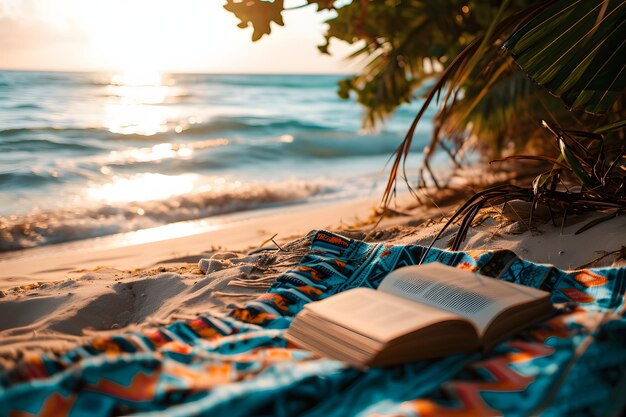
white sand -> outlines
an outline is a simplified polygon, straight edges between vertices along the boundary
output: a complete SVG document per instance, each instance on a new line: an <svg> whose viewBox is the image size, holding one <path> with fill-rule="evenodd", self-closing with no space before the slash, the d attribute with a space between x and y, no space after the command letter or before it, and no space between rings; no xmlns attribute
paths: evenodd
<svg viewBox="0 0 626 417"><path fill-rule="evenodd" d="M301 235L315 228L335 228L343 224L351 224L367 219L378 202L374 200L358 200L329 205L307 205L261 210L226 216L216 216L200 227L210 231L178 238L166 239L171 230L160 228L148 233L134 232L119 236L92 239L10 253L0 257L0 290L33 282L48 282L76 276L75 269L89 269L102 266L124 269L144 268L162 260L189 257L220 248L239 250L255 247L276 234L278 239ZM143 239L147 233L149 239L160 239L147 243L134 243L134 238ZM194 221L186 224L194 226Z"/></svg>
<svg viewBox="0 0 626 417"><path fill-rule="evenodd" d="M223 311L232 304L241 303L265 290L278 275L293 266L307 249L307 240L302 238L309 230L321 228L340 230L352 237L403 244L429 244L442 225L442 214L449 215L454 208L432 209L417 208L404 210L410 215L385 219L375 230L371 224L355 231L353 226L369 218L377 201L355 201L328 205L289 207L211 219L213 230L190 236L133 245L118 237L86 241L40 248L0 258L0 363L8 363L21 351L64 350L95 334L147 327L209 311ZM591 218L572 218L561 235L559 228L546 223L531 231L525 230L522 223L505 227L497 209L484 215L482 223L471 231L462 249L510 249L527 260L552 264L565 269L577 268L607 253L618 251L598 261L594 266L625 265L618 252L626 244L626 216L607 221L578 236L572 233ZM246 255L245 250L256 247L274 235L284 250ZM197 266L198 259L214 258L211 273L204 275ZM445 248L454 227L435 246Z"/></svg>

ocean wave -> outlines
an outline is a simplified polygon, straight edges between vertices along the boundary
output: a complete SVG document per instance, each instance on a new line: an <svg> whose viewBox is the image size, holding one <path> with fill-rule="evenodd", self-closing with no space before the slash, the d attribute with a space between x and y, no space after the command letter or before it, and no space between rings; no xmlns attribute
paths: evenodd
<svg viewBox="0 0 626 417"><path fill-rule="evenodd" d="M285 161L301 161L305 162L366 157L390 156L403 138L398 132L384 131L373 134L361 134L351 131L340 131L308 126L304 123L290 120L256 119L249 120L233 119L222 119L191 126L187 133L158 134L147 138L140 135L123 135L110 132L104 129L86 128L63 129L50 127L36 128L19 128L0 131L0 152L7 154L26 152L36 155L46 154L45 160L39 159L18 172L10 169L0 176L0 185L8 189L38 187L77 180L101 181L107 176L114 174L130 175L145 172L154 172L169 175L178 175L187 172L205 174L238 170L250 172L270 164L281 164ZM425 133L417 132L414 143L416 149L426 145L428 138ZM262 125L267 126L260 136L257 131L246 134L246 129L260 129ZM110 142L118 140L128 142L123 146ZM235 134L225 133L224 129L232 129Z"/></svg>
<svg viewBox="0 0 626 417"><path fill-rule="evenodd" d="M174 120L166 122L171 126L182 124L187 126L178 132L173 129L163 132L159 132L152 135L144 135L135 133L127 134L112 132L104 127L61 127L53 126L31 127L23 127L0 130L0 138L5 137L23 136L28 134L49 133L61 136L70 134L72 138L87 138L91 137L122 140L160 140L165 137L178 136L196 136L207 135L230 131L248 131L257 130L261 132L287 133L299 130L316 130L320 131L332 129L326 126L293 119L279 119L255 117L218 117L205 122L188 124L185 120L178 121Z"/></svg>
<svg viewBox="0 0 626 417"><path fill-rule="evenodd" d="M354 132L350 132L332 131L334 132L305 132L293 135L293 139L286 145L286 149L289 153L304 156L322 158L336 158L373 155L390 154L396 149L402 138L397 132L382 132L374 134L359 134Z"/></svg>
<svg viewBox="0 0 626 417"><path fill-rule="evenodd" d="M0 172L0 188L5 189L9 189L15 187L28 187L32 188L42 186L51 183L59 183L63 182L61 175L58 171L47 171L43 172L27 171L28 172L20 171L14 171L12 172Z"/></svg>
<svg viewBox="0 0 626 417"><path fill-rule="evenodd" d="M0 217L0 251L18 250L43 245L70 241L144 229L176 222L200 219L212 216L276 205L292 204L320 194L330 193L335 190L335 185L325 180L307 181L294 180L277 183L250 183L226 190L204 192L182 195L159 201L135 202L90 208L80 208L74 207L70 209Z"/></svg>
<svg viewBox="0 0 626 417"><path fill-rule="evenodd" d="M158 85L171 86L175 85L182 86L186 85L193 86L205 85L210 87L217 86L228 86L295 89L316 89L336 86L337 81L346 77L339 75L317 75L313 77L305 77L295 74L178 74L162 74L159 84L154 84L152 80L141 83L128 83L123 79L117 80L109 74L92 75L84 78L82 84L96 86L153 86Z"/></svg>
<svg viewBox="0 0 626 417"><path fill-rule="evenodd" d="M271 118L251 117L224 117L217 118L207 122L191 125L180 133L192 135L215 133L226 131L239 131L260 130L281 132L288 133L294 130L327 130L331 129L321 124L309 123L293 119L285 119L283 120Z"/></svg>
<svg viewBox="0 0 626 417"><path fill-rule="evenodd" d="M94 165L105 165L117 168L147 171L157 171L168 174L175 174L183 172L203 172L217 169L254 166L260 163L290 159L298 160L347 158L386 155L392 155L402 138L399 134L392 132L382 132L378 134L361 135L351 132L305 131L298 133L270 137L265 139L231 139L220 138L182 143L160 143L151 147L135 147L111 152L106 156L98 156L82 162ZM427 144L427 136L416 135L415 143L416 149Z"/></svg>
<svg viewBox="0 0 626 417"><path fill-rule="evenodd" d="M161 80L147 79L144 84L136 80L125 80L123 76L118 80L111 74L51 72L12 71L0 74L0 87L37 86L41 85L50 86L65 86L70 85L79 87L132 86L130 87L145 86L151 87L158 86L206 86L211 88L216 87L241 87L246 88L253 87L278 89L301 90L336 88L337 82L347 76L341 75L326 75L304 76L296 74L162 74Z"/></svg>
<svg viewBox="0 0 626 417"><path fill-rule="evenodd" d="M111 85L99 93L94 93L95 97L111 98L115 98L127 100L135 100L138 104L153 105L158 105L180 103L193 96L188 90L176 87L162 86L126 86L122 85L116 86Z"/></svg>
<svg viewBox="0 0 626 417"><path fill-rule="evenodd" d="M86 76L86 74L78 73L56 72L19 71L12 71L3 71L0 75L4 79L0 80L0 86L7 87L32 86L44 85L47 86L58 84L67 85L75 85L79 79Z"/></svg>
<svg viewBox="0 0 626 417"><path fill-rule="evenodd" d="M43 107L36 104L29 103L27 104L16 105L11 108L13 109L24 110L28 109L29 110L34 110L43 109ZM1 87L1 82L0 85Z"/></svg>
<svg viewBox="0 0 626 417"><path fill-rule="evenodd" d="M42 127L23 127L0 130L0 139L16 137L21 138L36 135L51 134L57 137L80 140L95 139L106 141L114 140L125 141L157 141L161 140L165 137L171 136L175 132L161 132L151 135L144 135L136 133L125 134L111 131L104 127L66 127L44 126Z"/></svg>
<svg viewBox="0 0 626 417"><path fill-rule="evenodd" d="M31 172L9 172L0 177L0 184L7 186L27 186L58 182L58 177L102 177L109 168L119 173L158 172L169 175L176 175L187 172L206 173L219 170L240 168L246 171L253 167L283 160L303 161L391 155L402 138L399 134L392 132L362 135L353 132L303 131L298 133L263 138L237 139L218 138L180 142L162 142L147 146L132 146L113 150L99 145L97 140L68 143L50 139L27 139L13 138L0 140L0 152L47 152L58 176ZM416 149L426 144L427 138L417 134L415 141ZM66 157L65 151L73 153L71 158Z"/></svg>
<svg viewBox="0 0 626 417"><path fill-rule="evenodd" d="M84 134L110 133L109 131L103 128L87 127L65 127L45 126L40 127L23 127L0 130L0 137L9 137L35 133L54 133L61 134L65 133Z"/></svg>
<svg viewBox="0 0 626 417"><path fill-rule="evenodd" d="M84 151L91 151L103 149L92 144L80 143L71 143L48 139L19 139L11 140L6 140L0 141L0 151L4 152L17 151L47 151L49 152L70 150L79 152Z"/></svg>
<svg viewBox="0 0 626 417"><path fill-rule="evenodd" d="M198 158L197 153L207 150L228 146L230 141L223 138L218 138L181 144L175 143L160 143L151 147L136 147L112 151L107 156L97 156L80 162L84 165L93 164L97 166L113 166L118 167L131 166L137 168L142 167L147 169L152 163L161 167L160 171L168 171L166 166L162 165L167 161L176 160L175 165L178 165L174 171L169 170L169 173L178 173L178 171L194 172L194 160ZM207 161L200 156L197 167L206 167ZM232 161L223 161L227 164ZM185 165L179 165L180 161Z"/></svg>
<svg viewBox="0 0 626 417"><path fill-rule="evenodd" d="M265 74L261 75L257 74L239 74L235 75L229 74L175 74L170 77L177 85L205 85L230 86L249 87L297 89L317 89L322 88L335 87L338 80L344 78L343 76L333 75L317 75L314 77L302 77L301 75L287 74Z"/></svg>

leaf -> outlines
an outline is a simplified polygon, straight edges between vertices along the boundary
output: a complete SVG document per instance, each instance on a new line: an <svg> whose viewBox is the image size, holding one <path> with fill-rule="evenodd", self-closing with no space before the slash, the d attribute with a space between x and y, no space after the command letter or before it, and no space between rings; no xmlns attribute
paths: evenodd
<svg viewBox="0 0 626 417"><path fill-rule="evenodd" d="M535 160L550 163L556 166L570 170L569 166L566 165L554 158L538 155L513 155L507 157L490 161L490 164L496 162L502 162L513 159L526 160Z"/></svg>
<svg viewBox="0 0 626 417"><path fill-rule="evenodd" d="M441 127L445 121L451 106L450 102L454 105L456 97L466 92L465 84L475 81L480 85L484 75L482 71L488 64L501 61L502 57L497 53L498 49L493 46L499 42L504 32L511 33L521 20L535 15L545 9L546 5L541 2L523 10L519 10L506 16L503 15L504 7L508 3L502 3L495 13L498 19L489 21L485 34L474 37L456 56L438 76L437 80L426 95L423 103L408 130L403 140L395 152L386 188L383 194L382 205L387 206L395 194L399 168L403 170L403 178L411 192L412 188L408 181L405 169L406 163L417 126L434 98L439 98L440 94L445 90L445 95L436 118L435 128L430 143L425 152L423 165L430 173L435 186L439 188L437 181L429 166L430 159L440 145L441 137ZM447 132L454 134L462 136L464 128L453 132ZM485 97L482 84L479 88L479 94ZM497 75L490 83L492 87L498 79ZM470 107L477 107L473 99Z"/></svg>
<svg viewBox="0 0 626 417"><path fill-rule="evenodd" d="M324 9L328 10L332 10L334 7L334 0L307 0L307 5L313 4L317 5L317 10L324 10Z"/></svg>
<svg viewBox="0 0 626 417"><path fill-rule="evenodd" d="M597 182L592 179L585 170L582 166L579 160L562 138L558 138L558 142L564 159L570 167L575 176L579 179L582 184L589 188L593 188L597 186Z"/></svg>
<svg viewBox="0 0 626 417"><path fill-rule="evenodd" d="M601 134L606 133L626 127L626 119L625 119L620 120L620 121L603 126L594 130L594 133Z"/></svg>
<svg viewBox="0 0 626 417"><path fill-rule="evenodd" d="M607 112L626 86L626 2L619 0L585 0L567 1L561 0L553 4L512 34L503 46L532 80L544 87L551 93L561 98L571 110L582 110L594 114L601 114Z"/></svg>
<svg viewBox="0 0 626 417"><path fill-rule="evenodd" d="M595 219L587 223L576 231L575 232L574 234L576 235L580 234L589 229L603 222L607 221L611 219L619 216L624 211L623 209L619 209L615 211L606 215Z"/></svg>
<svg viewBox="0 0 626 417"><path fill-rule="evenodd" d="M270 25L272 21L281 26L285 25L281 14L284 9L283 4L283 0L276 0L272 2L260 0L227 0L227 2L223 7L228 11L234 14L241 22L237 25L241 28L246 28L251 24L253 28L252 41L257 41L264 35L268 35L272 32Z"/></svg>

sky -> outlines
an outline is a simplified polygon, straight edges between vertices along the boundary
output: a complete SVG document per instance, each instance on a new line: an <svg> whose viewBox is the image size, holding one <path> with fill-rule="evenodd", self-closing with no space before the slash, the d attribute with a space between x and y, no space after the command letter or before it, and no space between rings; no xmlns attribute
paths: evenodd
<svg viewBox="0 0 626 417"><path fill-rule="evenodd" d="M316 46L323 43L324 21L330 16L326 13L316 13L312 6L283 13L285 27L273 25L272 34L254 43L251 42L251 28L241 29L237 27L238 19L223 8L224 0L0 0L0 69L140 72L145 71L231 73L342 73L353 72L354 68L344 58L352 48L348 44L337 42L331 43L332 57L321 55ZM296 6L305 0L286 0L286 6Z"/></svg>

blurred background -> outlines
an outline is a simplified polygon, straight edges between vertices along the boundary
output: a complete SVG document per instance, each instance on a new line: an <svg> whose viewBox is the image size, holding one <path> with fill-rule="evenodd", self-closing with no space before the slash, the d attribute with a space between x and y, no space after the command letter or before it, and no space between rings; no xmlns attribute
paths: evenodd
<svg viewBox="0 0 626 417"><path fill-rule="evenodd" d="M387 178L381 173L386 161L402 139L420 103L404 106L383 128L374 132L362 130L363 109L353 100L341 100L336 93L337 83L353 69L344 57L352 47L335 41L336 57L318 52L328 13L317 14L311 8L290 12L285 30L252 44L249 32L237 28L237 19L218 2L202 0L165 1L28 1L0 0L0 231L0 250L6 251L149 228L221 214L267 207L379 195ZM183 222L179 227L162 231L160 238L203 230ZM431 127L428 123L422 124L419 142L425 144Z"/></svg>
<svg viewBox="0 0 626 417"><path fill-rule="evenodd" d="M0 0L0 250L5 251L64 241L132 231L260 208L381 195L384 207L392 203L398 187L411 186L419 203L434 202L433 192L447 187L457 179L475 183L463 193L505 184L505 198L543 204L554 216L596 211L617 215L626 211L626 44L625 39L626 3L618 0L563 1L351 0L128 0ZM502 203L500 192L485 195L469 213L477 213L487 200ZM480 184L463 169L476 162L481 172ZM197 233L199 227L181 223L177 233Z"/></svg>

